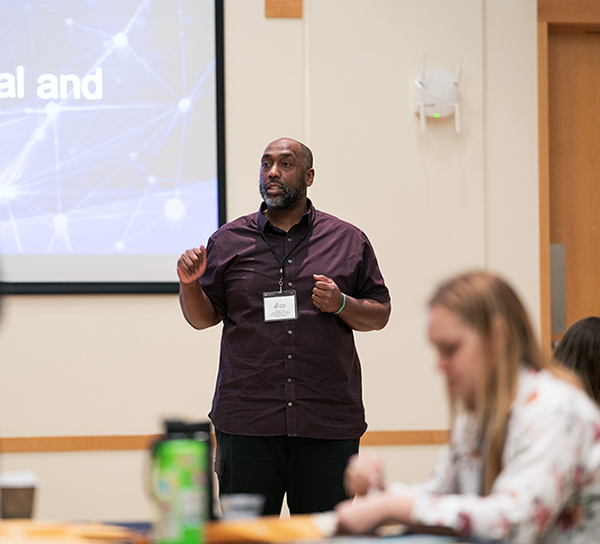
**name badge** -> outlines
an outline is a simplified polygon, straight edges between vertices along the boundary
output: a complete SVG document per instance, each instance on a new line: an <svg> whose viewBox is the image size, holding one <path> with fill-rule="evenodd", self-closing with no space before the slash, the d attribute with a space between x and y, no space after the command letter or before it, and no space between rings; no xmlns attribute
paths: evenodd
<svg viewBox="0 0 600 544"><path fill-rule="evenodd" d="M264 321L268 322L297 319L297 313L296 290L281 291L263 293Z"/></svg>

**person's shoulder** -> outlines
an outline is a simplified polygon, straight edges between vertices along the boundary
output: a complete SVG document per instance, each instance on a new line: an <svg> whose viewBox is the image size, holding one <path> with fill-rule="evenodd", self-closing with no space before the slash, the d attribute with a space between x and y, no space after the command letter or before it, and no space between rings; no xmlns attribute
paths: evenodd
<svg viewBox="0 0 600 544"><path fill-rule="evenodd" d="M551 412L557 415L564 414L568 417L576 417L600 423L600 411L597 405L583 390L553 374L548 370L538 370L526 368L521 371L517 403L533 411Z"/></svg>
<svg viewBox="0 0 600 544"><path fill-rule="evenodd" d="M325 223L338 226L349 230L358 232L362 232L360 228L347 221L342 219L327 212L325 212L319 209L315 209L315 223Z"/></svg>
<svg viewBox="0 0 600 544"><path fill-rule="evenodd" d="M229 240L235 237L246 234L250 231L257 231L256 212L236 218L226 223L211 235L210 239L215 243L220 240Z"/></svg>
<svg viewBox="0 0 600 544"><path fill-rule="evenodd" d="M315 217L314 222L315 228L335 229L340 231L344 231L346 234L367 239L367 237L363 230L355 225L345 220L339 218L331 214L315 208Z"/></svg>

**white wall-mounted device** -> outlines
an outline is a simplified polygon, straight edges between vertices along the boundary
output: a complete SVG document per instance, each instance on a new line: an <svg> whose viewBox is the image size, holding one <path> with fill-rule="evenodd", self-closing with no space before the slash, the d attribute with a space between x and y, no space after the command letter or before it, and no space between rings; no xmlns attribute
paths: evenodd
<svg viewBox="0 0 600 544"><path fill-rule="evenodd" d="M414 111L419 115L421 132L426 132L426 117L440 118L455 115L455 133L460 133L459 87L458 82L461 66L461 57L459 56L455 75L446 70L426 70L425 55L423 59L421 74L414 80Z"/></svg>

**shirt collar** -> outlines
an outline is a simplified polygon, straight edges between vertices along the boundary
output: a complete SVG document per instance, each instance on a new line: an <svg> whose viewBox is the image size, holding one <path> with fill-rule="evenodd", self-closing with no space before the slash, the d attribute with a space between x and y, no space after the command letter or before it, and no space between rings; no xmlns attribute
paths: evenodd
<svg viewBox="0 0 600 544"><path fill-rule="evenodd" d="M309 227L313 225L315 214L315 209L313 205L311 200L307 197L307 201L308 207L307 212L303 215L299 222L299 223L306 223ZM264 232L266 225L270 223L263 213L267 210L267 206L265 202L262 202L257 213L257 225L260 231ZM271 228L274 228L272 224L271 223Z"/></svg>

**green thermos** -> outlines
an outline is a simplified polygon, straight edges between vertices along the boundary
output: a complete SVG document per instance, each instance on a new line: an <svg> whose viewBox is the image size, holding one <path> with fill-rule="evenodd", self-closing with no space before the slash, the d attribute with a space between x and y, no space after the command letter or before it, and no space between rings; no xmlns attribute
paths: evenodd
<svg viewBox="0 0 600 544"><path fill-rule="evenodd" d="M212 456L210 423L189 423L169 420L165 423L166 431L164 436L152 446L152 495L157 505L158 513L154 529L154 541L158 544L204 544L204 525L212 515L212 473L210 469L210 460Z"/></svg>

